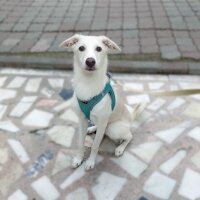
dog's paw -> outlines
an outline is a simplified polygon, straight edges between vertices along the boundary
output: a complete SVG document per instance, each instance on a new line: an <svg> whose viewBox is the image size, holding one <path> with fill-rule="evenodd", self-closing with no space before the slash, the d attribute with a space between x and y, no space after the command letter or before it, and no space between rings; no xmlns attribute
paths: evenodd
<svg viewBox="0 0 200 200"><path fill-rule="evenodd" d="M85 164L85 170L89 170L94 168L95 164L95 161L90 159L88 159Z"/></svg>
<svg viewBox="0 0 200 200"><path fill-rule="evenodd" d="M120 146L118 146L115 150L115 156L118 157L122 155L124 151L124 148Z"/></svg>
<svg viewBox="0 0 200 200"><path fill-rule="evenodd" d="M72 161L72 168L76 168L80 166L82 164L83 160L83 158L78 157L74 157Z"/></svg>

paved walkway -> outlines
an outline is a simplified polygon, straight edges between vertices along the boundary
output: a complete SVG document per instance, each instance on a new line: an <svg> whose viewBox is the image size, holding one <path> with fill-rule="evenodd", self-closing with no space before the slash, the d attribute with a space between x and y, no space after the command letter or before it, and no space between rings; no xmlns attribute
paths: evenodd
<svg viewBox="0 0 200 200"><path fill-rule="evenodd" d="M13 1L1 0L0 5L0 52L59 52L64 50L58 48L58 44L64 39L70 36L76 32L80 33L98 35L105 34L110 37L123 47L123 54L148 54L147 58L154 56L172 60L181 58L200 59L200 0L122 0L52 0L17 0Z"/></svg>
<svg viewBox="0 0 200 200"><path fill-rule="evenodd" d="M123 200L159 200L164 199L177 200L200 199L200 153L199 149L200 135L200 94L186 97L151 97L147 95L137 95L132 91L155 90L173 90L181 88L194 88L199 87L200 76L159 76L137 75L116 75L113 77L123 85L126 102L130 105L144 100L149 103L142 115L133 125L134 139L122 157L116 159L113 154L115 145L106 138L103 142L95 169L85 173L84 164L76 170L70 169L71 156L75 153L77 146L77 135L78 119L74 112L70 109L68 100L63 100L59 94L61 90L66 98L71 94L71 73L55 71L29 71L9 69L0 69L0 76L0 178L0 200L28 199L35 200L91 200L95 199L100 200L108 199ZM93 135L88 135L85 144L87 153L93 139Z"/></svg>

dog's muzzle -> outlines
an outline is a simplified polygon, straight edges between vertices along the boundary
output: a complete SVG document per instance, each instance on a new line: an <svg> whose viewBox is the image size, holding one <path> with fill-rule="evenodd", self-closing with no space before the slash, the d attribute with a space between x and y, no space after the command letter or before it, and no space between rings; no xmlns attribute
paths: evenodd
<svg viewBox="0 0 200 200"><path fill-rule="evenodd" d="M94 71L96 69L95 66L96 63L94 58L87 58L85 64L86 62L86 70L90 71Z"/></svg>

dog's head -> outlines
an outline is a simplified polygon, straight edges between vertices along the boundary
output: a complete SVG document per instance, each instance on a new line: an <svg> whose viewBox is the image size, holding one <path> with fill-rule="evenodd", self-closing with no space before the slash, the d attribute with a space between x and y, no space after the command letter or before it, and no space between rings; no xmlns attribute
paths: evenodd
<svg viewBox="0 0 200 200"><path fill-rule="evenodd" d="M64 41L60 44L60 47L68 48L74 52L74 56L77 62L78 62L78 66L87 71L94 71L99 69L105 60L105 56L106 57L108 53L112 53L119 52L121 51L120 47L114 42L107 37L105 36L85 36L77 34L73 36Z"/></svg>

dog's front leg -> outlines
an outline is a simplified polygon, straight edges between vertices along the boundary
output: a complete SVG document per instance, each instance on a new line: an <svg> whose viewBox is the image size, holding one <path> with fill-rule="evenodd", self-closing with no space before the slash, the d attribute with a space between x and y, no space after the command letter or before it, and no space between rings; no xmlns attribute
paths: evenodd
<svg viewBox="0 0 200 200"><path fill-rule="evenodd" d="M79 132L78 151L78 152L74 158L73 159L72 163L72 167L75 168L81 165L84 157L84 144L87 131L88 123L88 121L84 118L80 118L79 121L80 121Z"/></svg>
<svg viewBox="0 0 200 200"><path fill-rule="evenodd" d="M95 163L97 154L99 149L100 144L103 138L107 124L107 120L106 122L104 122L96 124L97 128L97 130L95 138L93 144L91 148L91 152L89 157L87 161L86 160L85 169L88 170L94 168Z"/></svg>

